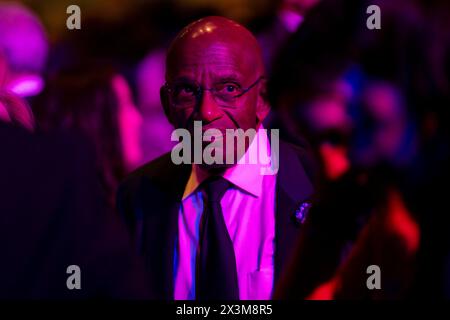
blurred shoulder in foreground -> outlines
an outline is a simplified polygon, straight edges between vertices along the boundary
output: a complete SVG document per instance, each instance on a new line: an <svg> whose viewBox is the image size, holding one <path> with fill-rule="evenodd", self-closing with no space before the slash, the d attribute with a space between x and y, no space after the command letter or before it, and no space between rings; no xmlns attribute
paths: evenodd
<svg viewBox="0 0 450 320"><path fill-rule="evenodd" d="M0 159L0 248L1 255L0 273L6 275L0 285L0 298L53 298L64 299L102 297L111 298L142 299L149 298L143 269L138 258L134 256L127 233L114 214L108 211L107 203L96 178L95 164L90 150L77 137L33 135L22 129L0 122L0 149L2 155ZM70 265L77 265L81 269L80 290L69 290L67 285L68 279L72 273L66 271Z"/></svg>

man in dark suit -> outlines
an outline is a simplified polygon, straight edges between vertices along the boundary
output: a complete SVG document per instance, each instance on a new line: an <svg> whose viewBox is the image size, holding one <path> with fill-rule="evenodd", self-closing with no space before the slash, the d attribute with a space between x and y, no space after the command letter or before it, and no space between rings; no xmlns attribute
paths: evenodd
<svg viewBox="0 0 450 320"><path fill-rule="evenodd" d="M261 124L270 110L266 97L264 65L260 49L254 36L245 28L230 20L219 17L207 17L191 24L182 30L169 49L166 62L166 83L161 89L161 99L166 115L175 128L182 128L195 137L196 122L201 120L203 139L200 150L200 157L211 151L211 145L219 146L211 153L217 161L174 164L174 152L162 156L136 171L121 185L118 195L118 207L133 234L139 251L144 257L153 287L153 293L160 299L195 299L200 300L271 299L274 284L290 258L292 248L308 209L313 190L305 151L278 140L276 135L267 135ZM255 130L255 135L244 142L244 153L229 142L227 134L229 129ZM278 170L269 174L262 174L264 167L262 163L249 164L244 160L256 151L270 158L272 167L275 158L279 159ZM208 134L215 128L214 141ZM270 148L279 143L279 150ZM232 161L221 161L230 156Z"/></svg>
<svg viewBox="0 0 450 320"><path fill-rule="evenodd" d="M95 168L90 149L79 139L68 135L50 136L35 136L21 128L0 122L0 250L1 254L0 273L0 299L73 299L94 297L136 299L151 298L142 262L133 252L128 234L117 216L109 210L100 186L97 181Z"/></svg>

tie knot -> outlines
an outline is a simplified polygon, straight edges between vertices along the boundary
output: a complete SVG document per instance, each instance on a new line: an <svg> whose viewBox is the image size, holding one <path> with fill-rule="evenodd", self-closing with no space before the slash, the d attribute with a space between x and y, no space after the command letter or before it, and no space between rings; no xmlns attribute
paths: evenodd
<svg viewBox="0 0 450 320"><path fill-rule="evenodd" d="M209 202L220 202L225 193L230 186L230 184L227 180L220 176L213 176L204 181L204 189L208 198Z"/></svg>

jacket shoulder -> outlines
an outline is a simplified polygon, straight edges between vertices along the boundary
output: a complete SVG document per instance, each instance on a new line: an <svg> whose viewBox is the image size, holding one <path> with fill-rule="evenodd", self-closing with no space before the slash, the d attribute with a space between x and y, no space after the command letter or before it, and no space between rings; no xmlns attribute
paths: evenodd
<svg viewBox="0 0 450 320"><path fill-rule="evenodd" d="M152 180L157 180L164 176L171 175L171 172L175 170L175 166L172 162L170 157L170 153L167 153L149 162L138 168L134 171L130 173L120 185L120 189L135 189L140 183L141 180L145 178Z"/></svg>
<svg viewBox="0 0 450 320"><path fill-rule="evenodd" d="M176 165L172 162L171 153L166 153L139 168L133 172L120 184L117 195L117 204L119 211L123 211L121 207L124 203L134 203L137 197L141 195L143 190L146 191L145 195L150 197L164 195L171 197L176 197L183 191L191 170L191 165Z"/></svg>
<svg viewBox="0 0 450 320"><path fill-rule="evenodd" d="M319 168L317 164L318 163L314 156L309 147L299 145L288 142L284 140L280 140L280 146L284 146L282 148L298 160L302 166L307 176L312 184L316 187L319 177Z"/></svg>

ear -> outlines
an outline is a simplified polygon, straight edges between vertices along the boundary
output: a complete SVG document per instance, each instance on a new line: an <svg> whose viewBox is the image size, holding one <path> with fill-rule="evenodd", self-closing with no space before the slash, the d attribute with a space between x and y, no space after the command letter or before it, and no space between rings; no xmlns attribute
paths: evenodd
<svg viewBox="0 0 450 320"><path fill-rule="evenodd" d="M160 89L160 97L161 103L163 107L164 112L169 122L173 125L174 125L174 120L172 117L171 108L170 106L168 94L166 89L163 85Z"/></svg>
<svg viewBox="0 0 450 320"><path fill-rule="evenodd" d="M257 98L257 102L256 113L259 124L260 123L264 120L270 111L270 107L267 96L267 83L266 79L262 79L260 83L258 84L259 86L259 93Z"/></svg>

